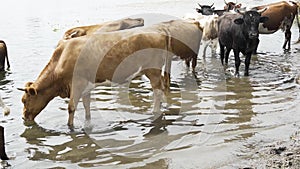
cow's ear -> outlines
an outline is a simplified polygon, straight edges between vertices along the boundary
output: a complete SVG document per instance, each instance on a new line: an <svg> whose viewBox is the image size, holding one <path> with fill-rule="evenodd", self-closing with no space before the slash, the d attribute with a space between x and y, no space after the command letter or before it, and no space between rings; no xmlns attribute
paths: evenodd
<svg viewBox="0 0 300 169"><path fill-rule="evenodd" d="M239 25L244 23L244 20L241 18L237 18L239 19L235 19L234 22L234 23L239 24Z"/></svg>
<svg viewBox="0 0 300 169"><path fill-rule="evenodd" d="M216 9L214 8L216 7L211 7L212 10Z"/></svg>
<svg viewBox="0 0 300 169"><path fill-rule="evenodd" d="M29 94L30 95L37 95L37 90L35 88L31 87L27 87L26 89L25 87L25 92Z"/></svg>
<svg viewBox="0 0 300 169"><path fill-rule="evenodd" d="M28 87L34 83L32 82L27 82L25 85L25 87Z"/></svg>
<svg viewBox="0 0 300 169"><path fill-rule="evenodd" d="M198 13L202 13L203 12L202 9L196 8L196 10Z"/></svg>
<svg viewBox="0 0 300 169"><path fill-rule="evenodd" d="M269 17L262 16L264 17L260 17L260 22L263 23L269 20Z"/></svg>

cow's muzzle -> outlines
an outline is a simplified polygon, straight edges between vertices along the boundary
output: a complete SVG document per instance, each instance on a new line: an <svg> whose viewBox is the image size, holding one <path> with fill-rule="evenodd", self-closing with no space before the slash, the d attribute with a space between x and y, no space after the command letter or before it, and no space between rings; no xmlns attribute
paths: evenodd
<svg viewBox="0 0 300 169"><path fill-rule="evenodd" d="M34 121L35 116L31 114L29 114L29 113L25 111L23 114L23 120L26 121Z"/></svg>
<svg viewBox="0 0 300 169"><path fill-rule="evenodd" d="M252 39L257 39L259 34L257 33L259 32L250 32L249 34L249 38Z"/></svg>

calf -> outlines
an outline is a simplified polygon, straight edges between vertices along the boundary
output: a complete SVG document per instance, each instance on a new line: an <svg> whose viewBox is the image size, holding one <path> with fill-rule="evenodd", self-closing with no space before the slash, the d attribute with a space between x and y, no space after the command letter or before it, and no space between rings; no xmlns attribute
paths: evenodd
<svg viewBox="0 0 300 169"><path fill-rule="evenodd" d="M240 12L238 9L238 13L234 14L226 14L219 18L218 25L219 32L218 33L220 49L221 61L224 66L224 55L225 57L225 63L228 64L228 57L232 48L234 52L236 70L235 75L238 76L239 74L240 59L239 54L240 52L246 56L245 61L245 71L244 75L249 77L249 66L251 58L252 53L257 45L259 36L258 27L259 23L263 23L263 22L267 21L268 17L261 17L261 13L266 9L261 10L257 11L250 10L252 11ZM226 48L226 54L225 51L225 46Z"/></svg>

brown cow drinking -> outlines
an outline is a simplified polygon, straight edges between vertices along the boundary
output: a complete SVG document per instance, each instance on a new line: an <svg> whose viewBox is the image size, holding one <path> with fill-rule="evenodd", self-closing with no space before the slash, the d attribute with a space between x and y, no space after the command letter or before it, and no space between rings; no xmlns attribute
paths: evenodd
<svg viewBox="0 0 300 169"><path fill-rule="evenodd" d="M188 22L180 20L175 20L141 28L96 34L74 38L64 42L56 48L50 61L37 78L35 82L28 82L23 89L19 89L25 92L22 99L24 105L23 114L24 120L29 121L33 120L46 106L54 97L70 98L68 106L69 115L68 124L71 128L73 126L74 114L80 98L82 99L86 113L86 119L90 120L90 90L94 83L100 83L109 80L116 83L123 83L130 80L139 74L143 74L147 76L150 81L154 95L154 104L153 112L160 112L160 105L165 85L161 75L161 71L164 64L170 63L169 51L174 54L183 58L191 58L196 59L200 44L202 33L198 22Z"/></svg>

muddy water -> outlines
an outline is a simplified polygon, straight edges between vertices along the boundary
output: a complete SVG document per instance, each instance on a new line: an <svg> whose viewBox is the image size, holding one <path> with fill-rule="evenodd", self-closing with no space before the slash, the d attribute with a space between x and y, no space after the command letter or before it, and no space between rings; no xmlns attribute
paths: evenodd
<svg viewBox="0 0 300 169"><path fill-rule="evenodd" d="M10 107L12 112L8 117L1 117L1 125L5 127L7 154L12 158L7 162L14 168L50 168L54 167L71 168L137 168L141 167L150 168L235 168L238 161L251 158L254 154L253 150L262 144L289 137L299 126L299 86L294 81L300 67L299 53L300 45L293 45L291 52L282 52L283 35L280 31L272 35L262 35L259 50L262 54L253 57L250 70L250 77L244 77L236 78L222 68L218 56L211 56L209 49L205 59L199 54L196 76L187 69L181 60L175 60L172 64L172 73L171 92L163 105L165 116L161 119L153 119L151 112L152 93L150 85L147 79L143 77L135 79L128 84L117 86L106 85L97 87L92 94L92 119L90 123L84 122L84 109L80 102L75 119L75 131L70 131L67 126L67 99L55 98L36 119L36 124L24 124L21 118L22 104L20 100L23 93L15 89L35 79L51 57L55 46L65 30L71 27L82 25L99 23L104 21L148 13L159 13L161 17L153 18L147 14L146 25L165 19L167 14L171 17L180 17L184 14L192 11L198 1L139 1L135 0L118 2L114 0L108 2L91 0L84 4L80 1L58 1L54 0L43 2L32 0L28 3L18 2L16 6L14 0L0 6L2 14L0 31L2 39L7 43L11 65L11 69L0 76L1 94L4 100ZM295 24L292 29L294 42L298 37L298 29ZM271 1L240 1L247 4L266 3ZM215 5L220 9L223 0ZM234 67L234 63L231 58L229 67ZM241 70L245 69L242 64Z"/></svg>

